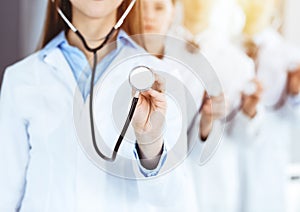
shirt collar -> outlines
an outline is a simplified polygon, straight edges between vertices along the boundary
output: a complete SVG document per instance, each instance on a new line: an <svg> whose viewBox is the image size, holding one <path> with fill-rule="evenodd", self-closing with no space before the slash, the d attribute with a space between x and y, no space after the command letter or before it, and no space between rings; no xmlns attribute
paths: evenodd
<svg viewBox="0 0 300 212"><path fill-rule="evenodd" d="M120 30L117 37L117 48L119 48L124 45L128 46L132 48L142 48L134 41L133 40L125 31L121 30Z"/></svg>
<svg viewBox="0 0 300 212"><path fill-rule="evenodd" d="M63 44L65 44L69 45L65 35L65 33L66 32L62 31L54 38L41 50L40 54L39 54L41 59L43 59L53 50ZM137 44L133 40L125 31L121 30L119 30L116 41L117 45L117 49L119 49L124 46L126 46L137 49L138 48L142 48Z"/></svg>

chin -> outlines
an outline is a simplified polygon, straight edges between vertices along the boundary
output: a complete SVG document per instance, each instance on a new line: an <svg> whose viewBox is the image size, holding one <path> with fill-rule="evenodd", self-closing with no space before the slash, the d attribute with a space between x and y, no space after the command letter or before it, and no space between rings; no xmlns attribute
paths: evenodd
<svg viewBox="0 0 300 212"><path fill-rule="evenodd" d="M97 0L89 1L88 2L82 1L78 2L78 0L75 2L74 0L73 10L76 10L83 15L90 18L95 19L104 18L110 15L111 14L115 14L117 11L118 6L119 8L119 2L115 0L111 0L107 1L108 0L95 1ZM110 3L110 1L114 2L114 4Z"/></svg>

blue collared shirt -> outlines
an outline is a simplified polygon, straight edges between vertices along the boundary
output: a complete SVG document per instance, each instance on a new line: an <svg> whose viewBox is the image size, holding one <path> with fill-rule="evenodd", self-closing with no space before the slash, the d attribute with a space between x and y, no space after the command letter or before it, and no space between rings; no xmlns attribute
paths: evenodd
<svg viewBox="0 0 300 212"><path fill-rule="evenodd" d="M92 70L88 60L82 51L76 47L69 44L67 40L64 32L62 31L50 42L46 46L43 50L43 55L52 49L57 47L61 50L69 65L70 66L79 88L82 94L85 101L90 91L91 72ZM95 84L105 71L109 65L118 54L122 48L126 46L130 46L134 48L139 48L136 43L134 43L124 31L120 30L117 36L116 43L116 48L106 55L97 66L94 84ZM94 58L89 58L90 62Z"/></svg>
<svg viewBox="0 0 300 212"><path fill-rule="evenodd" d="M72 71L78 87L84 99L86 99L90 92L91 70L92 70L86 57L82 51L76 47L69 44L67 40L64 32L62 31L53 39L48 43L42 51L42 55L46 54L55 48L59 48L62 52L68 63ZM138 49L140 47L133 41L129 37L124 31L120 30L117 36L116 41L116 48L111 51L98 63L96 71L94 84L96 83L121 50L123 48L127 46ZM167 151L164 145L160 160L156 168L152 170L145 169L141 164L139 160L138 154L136 148L134 150L134 155L137 160L139 168L142 174L146 177L156 176L164 164L167 156ZM90 59L93 60L93 58Z"/></svg>

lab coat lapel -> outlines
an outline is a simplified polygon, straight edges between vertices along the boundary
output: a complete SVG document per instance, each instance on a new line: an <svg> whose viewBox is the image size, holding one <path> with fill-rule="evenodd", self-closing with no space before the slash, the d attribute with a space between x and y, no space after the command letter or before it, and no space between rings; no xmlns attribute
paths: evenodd
<svg viewBox="0 0 300 212"><path fill-rule="evenodd" d="M45 62L54 68L57 74L61 74L63 75L63 79L71 90L72 94L74 95L77 84L71 69L64 56L61 51L57 48L56 48L48 54L46 56L44 59Z"/></svg>
<svg viewBox="0 0 300 212"><path fill-rule="evenodd" d="M108 66L105 71L106 73L109 69L110 70L119 63L123 61L124 62L126 62L125 58L130 58L135 55L138 55L140 53L144 53L142 52L144 51L133 48L123 47L118 54L114 59ZM95 87L98 87L99 85L99 81L101 81L102 80L98 80L98 81L95 85ZM133 66L132 67L133 69Z"/></svg>

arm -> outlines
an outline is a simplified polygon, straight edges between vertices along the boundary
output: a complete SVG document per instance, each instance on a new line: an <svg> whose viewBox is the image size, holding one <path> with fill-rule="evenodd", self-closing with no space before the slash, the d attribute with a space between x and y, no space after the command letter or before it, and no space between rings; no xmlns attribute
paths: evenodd
<svg viewBox="0 0 300 212"><path fill-rule="evenodd" d="M294 71L290 72L288 72L287 83L287 97L285 107L287 112L286 116L292 119L290 120L295 120L297 124L298 122L299 124L300 116L300 64Z"/></svg>
<svg viewBox="0 0 300 212"><path fill-rule="evenodd" d="M2 87L0 99L0 153L1 157L0 164L0 168L2 171L0 177L0 211L16 211L20 207L22 198L24 194L24 190L26 174L27 165L29 158L29 150L30 148L28 142L27 126L26 121L21 118L16 108L17 103L14 99L14 83L12 78L10 78L10 72L6 71Z"/></svg>
<svg viewBox="0 0 300 212"><path fill-rule="evenodd" d="M171 98L167 98L168 105L167 109L165 130L163 132L163 152L160 158L159 164L151 175L151 171L149 176L157 176L141 180L138 181L139 196L141 200L159 210L179 210L177 209L184 210L189 203L190 199L187 202L187 198L182 198L193 194L188 192L188 187L191 183L191 179L186 176L190 170L187 170L185 163L187 162L182 162L186 156L187 141L186 134L186 127L184 123L186 118L185 111L181 111L180 108L185 108L185 96L183 87L180 85L176 85L173 90L179 98L179 102L174 102ZM180 112L182 116L183 120L180 119ZM174 88L170 85L169 90ZM183 107L178 108L178 104ZM141 171L142 172L148 172L148 170ZM158 174L158 168L161 169ZM138 167L141 169L142 165Z"/></svg>
<svg viewBox="0 0 300 212"><path fill-rule="evenodd" d="M203 101L203 105L200 111L201 114L199 128L199 136L200 140L204 142L208 137L212 129L214 121L222 119L225 115L225 110L226 112L224 96L223 94L215 97L208 97L207 93L205 92Z"/></svg>
<svg viewBox="0 0 300 212"><path fill-rule="evenodd" d="M151 89L140 94L140 95L136 110L134 114L132 124L134 128L137 141L135 156L143 167L150 170L153 170L160 164L161 156L164 152L163 147L163 130L165 123L165 118L167 106L166 102L166 98L164 93L165 89L165 82L160 76L156 75L156 80L154 84Z"/></svg>
<svg viewBox="0 0 300 212"><path fill-rule="evenodd" d="M261 83L256 79L254 79L253 82L256 86L256 91L252 94L248 94L242 93L241 99L242 105L241 104L241 109L234 118L229 124L228 128L228 132L231 136L239 138L245 137L250 138L252 138L258 134L262 123L263 122L264 110L262 105L260 105L260 101L263 90ZM254 139L248 139L252 141Z"/></svg>

